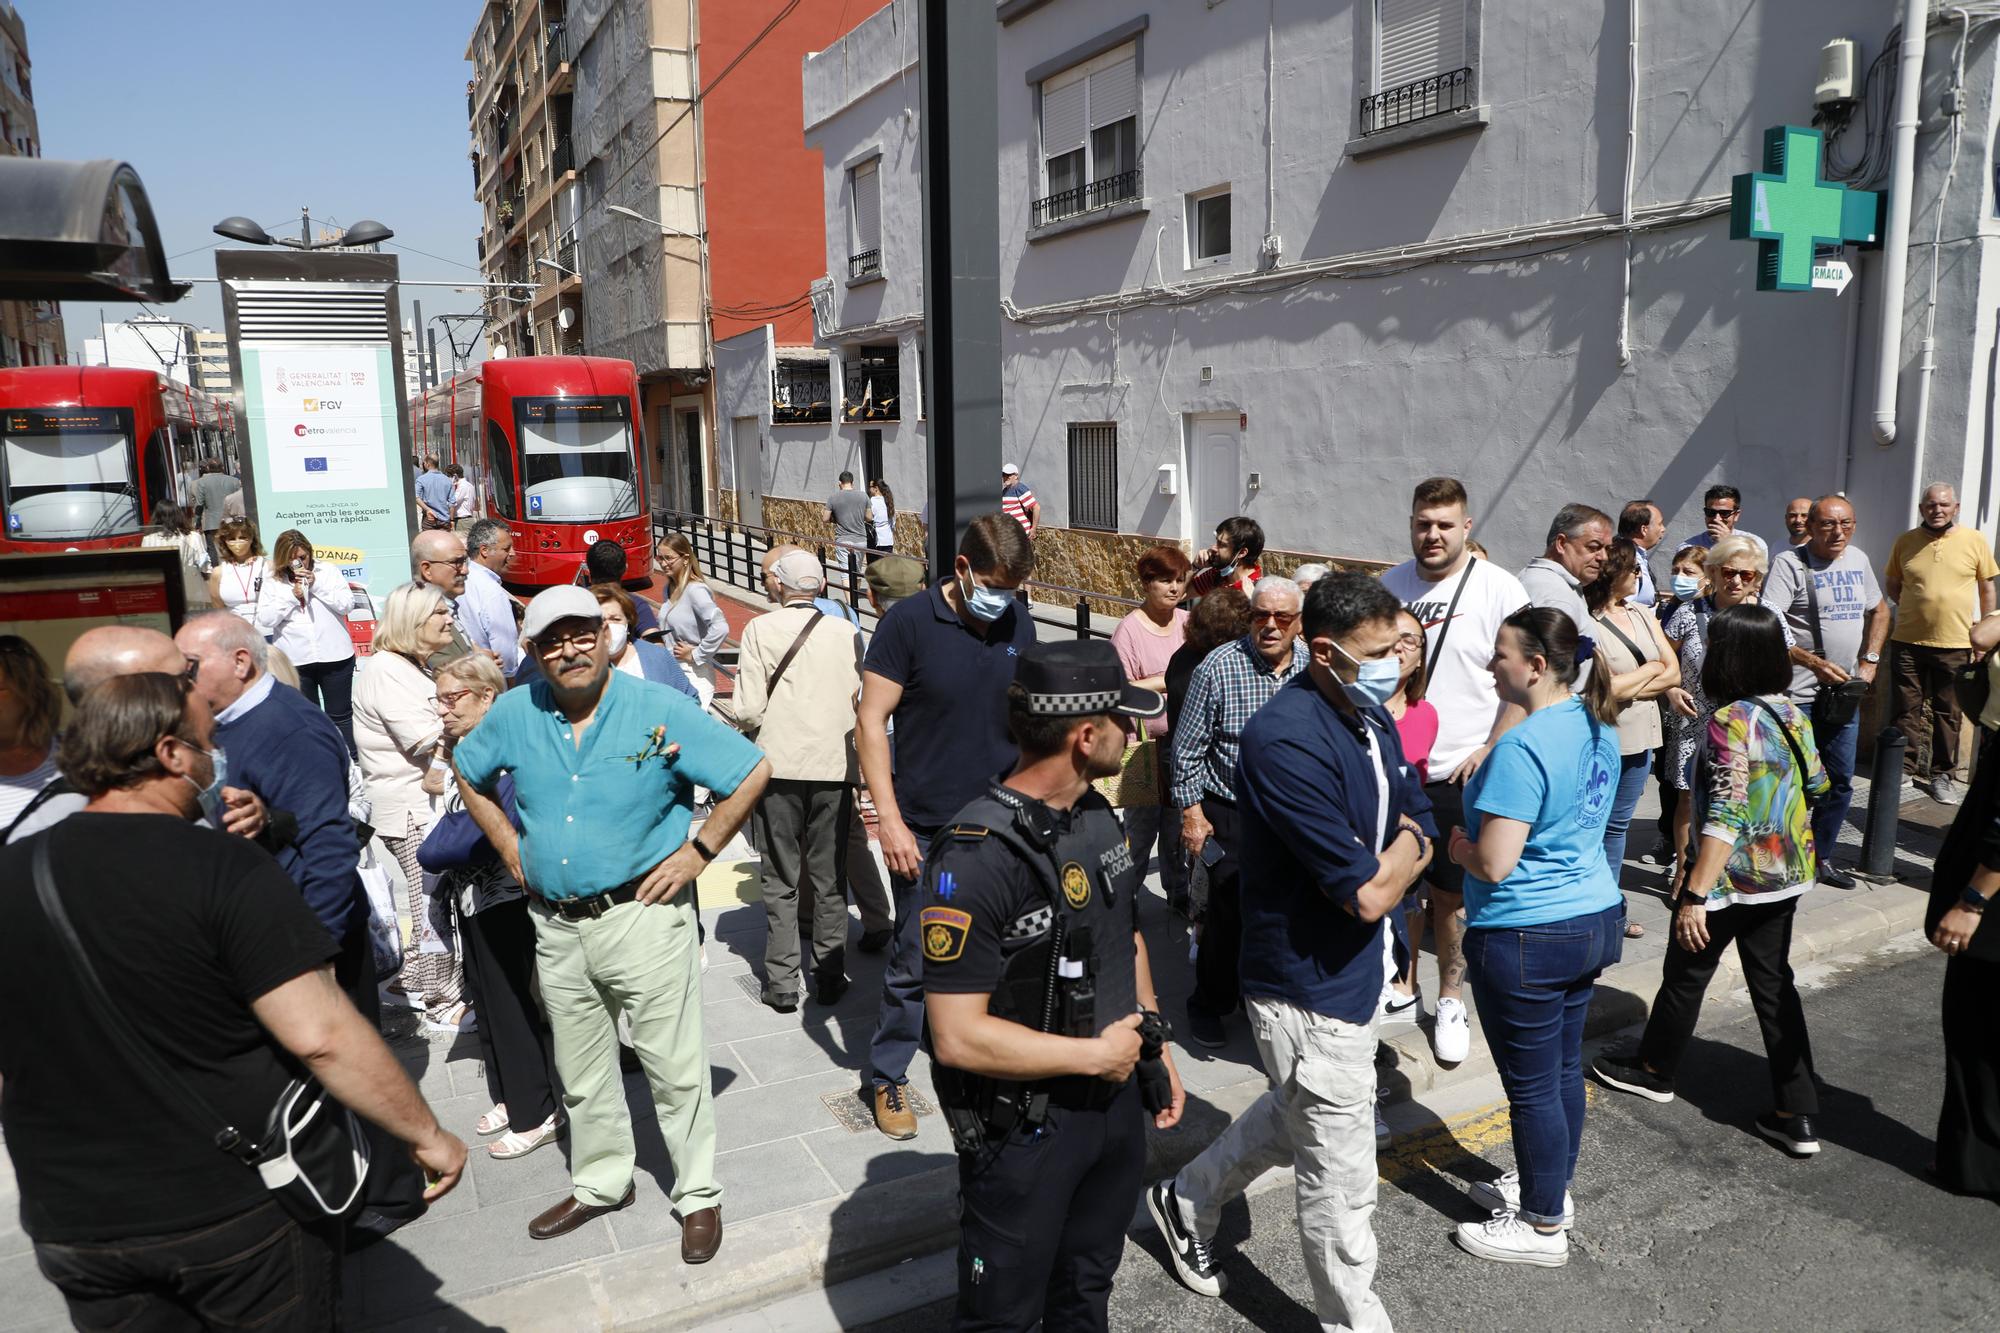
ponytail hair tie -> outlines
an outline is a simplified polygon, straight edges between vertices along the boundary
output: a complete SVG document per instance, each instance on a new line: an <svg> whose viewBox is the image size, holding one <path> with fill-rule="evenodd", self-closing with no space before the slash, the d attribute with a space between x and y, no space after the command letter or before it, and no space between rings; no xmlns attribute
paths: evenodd
<svg viewBox="0 0 2000 1333"><path fill-rule="evenodd" d="M1574 659L1578 664L1589 663L1595 657L1595 642L1592 637L1585 635L1579 635L1579 643L1574 655Z"/></svg>

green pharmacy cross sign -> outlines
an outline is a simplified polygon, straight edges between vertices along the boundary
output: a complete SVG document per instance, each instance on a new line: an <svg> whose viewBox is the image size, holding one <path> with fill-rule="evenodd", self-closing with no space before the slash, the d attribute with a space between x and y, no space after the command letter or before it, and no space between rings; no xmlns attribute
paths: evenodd
<svg viewBox="0 0 2000 1333"><path fill-rule="evenodd" d="M1812 290L1816 246L1876 242L1881 195L1877 192L1854 190L1821 177L1822 135L1818 130L1779 125L1765 132L1762 171L1736 175L1732 181L1730 237L1758 241L1757 290L1802 291Z"/></svg>

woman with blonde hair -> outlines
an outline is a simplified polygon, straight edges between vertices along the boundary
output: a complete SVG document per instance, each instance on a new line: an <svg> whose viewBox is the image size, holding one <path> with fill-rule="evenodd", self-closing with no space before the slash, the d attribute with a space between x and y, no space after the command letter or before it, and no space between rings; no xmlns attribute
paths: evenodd
<svg viewBox="0 0 2000 1333"><path fill-rule="evenodd" d="M208 576L208 590L213 606L230 610L254 623L258 603L269 569L254 523L243 517L223 521L216 533L217 561Z"/></svg>
<svg viewBox="0 0 2000 1333"><path fill-rule="evenodd" d="M297 667L303 695L320 706L341 730L352 754L356 749L352 716L355 652L346 617L353 606L353 594L338 569L319 570L312 543L298 529L288 529L276 539L252 623Z"/></svg>
<svg viewBox="0 0 2000 1333"><path fill-rule="evenodd" d="M355 685L353 720L360 763L373 811L372 824L404 872L411 931L398 984L413 1005L422 1009L427 1030L456 1032L465 1016L460 962L455 955L448 906L432 903L417 853L434 819L431 791L443 791L442 775L425 786L432 768L449 769L448 750L437 710L435 686L423 663L451 642L451 609L443 593L428 583L399 584L388 596L374 640L375 652L364 662Z"/></svg>
<svg viewBox="0 0 2000 1333"><path fill-rule="evenodd" d="M54 743L62 707L62 694L40 653L26 639L10 634L0 636L0 844L7 842L21 819L44 787L58 775Z"/></svg>
<svg viewBox="0 0 2000 1333"><path fill-rule="evenodd" d="M700 702L706 707L715 695L715 657L728 636L728 622L705 583L691 543L680 533L670 533L659 539L655 554L665 581L660 618L670 649L695 687Z"/></svg>

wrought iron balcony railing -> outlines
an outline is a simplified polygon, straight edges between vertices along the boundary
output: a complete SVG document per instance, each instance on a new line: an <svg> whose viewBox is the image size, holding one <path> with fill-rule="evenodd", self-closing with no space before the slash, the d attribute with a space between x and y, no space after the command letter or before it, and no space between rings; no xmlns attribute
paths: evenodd
<svg viewBox="0 0 2000 1333"><path fill-rule="evenodd" d="M1130 170L1036 200L1031 205L1032 225L1037 226L1098 210L1122 202L1138 198L1141 193L1141 169L1137 167Z"/></svg>
<svg viewBox="0 0 2000 1333"><path fill-rule="evenodd" d="M849 257L850 279L858 279L881 271L880 249L869 249Z"/></svg>
<svg viewBox="0 0 2000 1333"><path fill-rule="evenodd" d="M1464 109L1471 105L1473 68L1464 67L1450 72L1411 82L1362 99L1360 105L1361 133L1365 135Z"/></svg>

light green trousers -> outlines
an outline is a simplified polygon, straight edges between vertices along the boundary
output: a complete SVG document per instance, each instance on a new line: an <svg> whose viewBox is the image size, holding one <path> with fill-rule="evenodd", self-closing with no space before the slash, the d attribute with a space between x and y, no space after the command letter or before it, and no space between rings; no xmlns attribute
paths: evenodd
<svg viewBox="0 0 2000 1333"><path fill-rule="evenodd" d="M701 983L695 914L685 890L669 902L647 906L624 902L594 920L568 921L533 902L539 979L552 1030L555 1065L564 1087L563 1104L569 1122L574 1196L583 1203L602 1206L618 1203L633 1178L636 1150L620 1072L616 1017L622 1011L629 1019L632 1043L644 1069L673 1170L671 1199L682 1216L720 1203L721 1191L714 1178L715 1132L710 1075L703 1036Z"/></svg>

